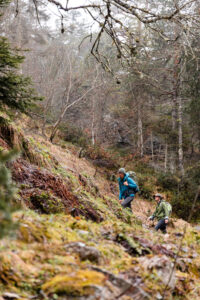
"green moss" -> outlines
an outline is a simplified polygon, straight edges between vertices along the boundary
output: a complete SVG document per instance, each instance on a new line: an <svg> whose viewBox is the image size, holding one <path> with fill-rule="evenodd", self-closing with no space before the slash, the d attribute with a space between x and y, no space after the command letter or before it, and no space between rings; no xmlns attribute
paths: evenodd
<svg viewBox="0 0 200 300"><path fill-rule="evenodd" d="M105 276L102 274L94 271L86 270L77 270L79 271L71 272L71 274L67 274L58 275L49 281L45 283L42 287L43 291L48 294L53 293L60 294L64 294L72 296L84 296L93 294L95 290L95 285L99 285L101 286L103 285L105 280Z"/></svg>
<svg viewBox="0 0 200 300"><path fill-rule="evenodd" d="M38 191L38 193L35 193L30 196L30 200L36 209L40 210L43 213L51 214L52 213L60 213L65 212L65 207L61 199L56 197L52 194L48 192L42 192Z"/></svg>

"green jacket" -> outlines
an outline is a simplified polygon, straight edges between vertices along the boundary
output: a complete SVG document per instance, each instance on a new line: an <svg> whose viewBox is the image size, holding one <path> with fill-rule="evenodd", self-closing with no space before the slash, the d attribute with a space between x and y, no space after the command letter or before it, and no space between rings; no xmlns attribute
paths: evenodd
<svg viewBox="0 0 200 300"><path fill-rule="evenodd" d="M170 214L165 201L163 200L161 200L157 205L155 210L152 216L152 218L157 218L158 222L159 221L162 219L167 219L169 218L169 214Z"/></svg>

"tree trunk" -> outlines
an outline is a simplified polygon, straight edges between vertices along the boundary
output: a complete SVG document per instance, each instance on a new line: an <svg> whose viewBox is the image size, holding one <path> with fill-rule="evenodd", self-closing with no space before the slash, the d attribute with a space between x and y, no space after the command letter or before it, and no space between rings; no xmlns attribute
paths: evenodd
<svg viewBox="0 0 200 300"><path fill-rule="evenodd" d="M164 166L165 174L167 172L168 158L168 145L166 142L165 147L165 157Z"/></svg>
<svg viewBox="0 0 200 300"><path fill-rule="evenodd" d="M177 91L175 90L173 94L172 103L172 129L174 130L176 129L177 119ZM176 90L176 87L175 88Z"/></svg>
<svg viewBox="0 0 200 300"><path fill-rule="evenodd" d="M151 130L151 150L152 162L154 159L154 151L153 138L153 133Z"/></svg>
<svg viewBox="0 0 200 300"><path fill-rule="evenodd" d="M183 159L183 140L182 123L182 99L183 98L179 97L178 102L178 154L179 166L179 170L181 174L181 176L184 176L184 172Z"/></svg>
<svg viewBox="0 0 200 300"><path fill-rule="evenodd" d="M139 100L138 103L138 148L140 152L140 156L143 157L144 153L143 135L143 125L141 115L141 105Z"/></svg>
<svg viewBox="0 0 200 300"><path fill-rule="evenodd" d="M92 119L91 130L92 144L93 145L95 145L95 131L94 127L95 119L95 108L94 101L94 97L92 97Z"/></svg>
<svg viewBox="0 0 200 300"><path fill-rule="evenodd" d="M59 126L64 117L66 112L68 108L68 106L66 106L62 113L60 115L58 119L55 123L52 130L50 138L50 141L53 142L53 140L57 132Z"/></svg>

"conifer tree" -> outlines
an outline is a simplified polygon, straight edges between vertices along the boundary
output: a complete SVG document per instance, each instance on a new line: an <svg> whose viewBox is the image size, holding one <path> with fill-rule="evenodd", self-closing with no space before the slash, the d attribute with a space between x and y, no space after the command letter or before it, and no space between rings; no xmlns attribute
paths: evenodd
<svg viewBox="0 0 200 300"><path fill-rule="evenodd" d="M12 49L7 39L3 37L0 37L0 108L2 109L8 107L16 109L25 112L28 107L36 101L41 99L36 95L34 90L31 86L31 82L29 77L25 77L17 72L17 70L25 58L19 54L17 49Z"/></svg>
<svg viewBox="0 0 200 300"><path fill-rule="evenodd" d="M24 60L24 56L20 55L19 53L21 49L12 48L12 47L8 41L5 37L0 37L0 109L7 109L8 107L16 109L25 112L30 105L36 101L42 99L37 96L34 90L31 86L31 81L29 77L26 77L21 74L19 74L18 69L20 65ZM0 18L3 14L3 11L9 3L9 0L0 0Z"/></svg>
<svg viewBox="0 0 200 300"><path fill-rule="evenodd" d="M0 37L0 110L7 112L8 108L15 109L23 112L27 112L27 108L35 102L41 98L37 97L34 90L31 86L30 78L24 76L18 72L18 68L25 58L19 54L20 49L13 49L8 40L4 37ZM14 186L12 182L11 172L7 167L7 163L12 159L15 154L15 150L8 152L4 152L0 147L0 238L12 231L15 225L12 220L12 213L13 207L12 202L14 199L16 191ZM9 2L9 0L0 0L0 8L2 12ZM0 12L1 17L3 13Z"/></svg>

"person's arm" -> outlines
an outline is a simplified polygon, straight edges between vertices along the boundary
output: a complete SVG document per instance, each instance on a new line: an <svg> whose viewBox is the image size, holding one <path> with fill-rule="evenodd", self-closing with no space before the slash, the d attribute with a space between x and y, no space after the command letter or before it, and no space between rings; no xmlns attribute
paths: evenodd
<svg viewBox="0 0 200 300"><path fill-rule="evenodd" d="M120 186L120 182L119 184L119 200L122 200L122 194Z"/></svg>
<svg viewBox="0 0 200 300"><path fill-rule="evenodd" d="M128 184L128 188L129 187L133 189L139 188L137 186L137 185L133 179L129 178L127 180Z"/></svg>
<svg viewBox="0 0 200 300"><path fill-rule="evenodd" d="M156 206L156 208L154 212L149 218L150 220L154 220L154 218L155 218L157 214L158 206Z"/></svg>

